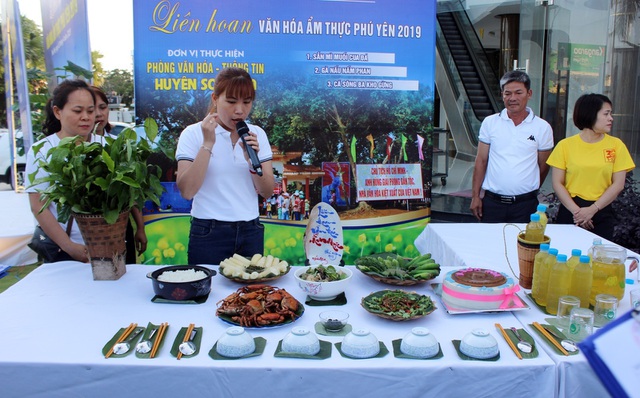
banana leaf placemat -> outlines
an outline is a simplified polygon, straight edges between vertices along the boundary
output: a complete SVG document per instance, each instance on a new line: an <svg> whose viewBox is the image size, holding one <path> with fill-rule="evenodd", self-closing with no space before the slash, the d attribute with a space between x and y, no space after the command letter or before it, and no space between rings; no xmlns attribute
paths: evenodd
<svg viewBox="0 0 640 398"><path fill-rule="evenodd" d="M523 359L530 359L537 358L539 354L534 340L530 334L524 329L517 329L518 333L524 341L528 342L533 346L533 350L529 353L524 353L526 352L519 351ZM504 328L505 332L517 350L517 345L519 341L514 332L509 328Z"/></svg>
<svg viewBox="0 0 640 398"><path fill-rule="evenodd" d="M331 343L326 341L320 340L320 350L317 354L313 355L304 354L288 352L282 351L282 340L280 340L273 357L286 357L291 358L310 359L323 360L331 357L332 345Z"/></svg>
<svg viewBox="0 0 640 398"><path fill-rule="evenodd" d="M210 357L215 360L234 360L252 357L258 356L262 355L266 346L266 339L259 337L254 337L255 347L256 347L254 352L244 356L236 358L230 357L226 357L219 354L216 349L217 343L215 344L209 352Z"/></svg>
<svg viewBox="0 0 640 398"><path fill-rule="evenodd" d="M131 352L135 350L135 346L141 337L143 333L140 332L144 331L144 327L136 327L131 333L137 333L136 337L129 341L131 348L126 353L120 354L112 353L108 358L120 358L128 356ZM123 327L118 330L114 335L104 346L101 353L105 356L109 353L115 344L122 334L126 331L127 327Z"/></svg>
<svg viewBox="0 0 640 398"><path fill-rule="evenodd" d="M397 358L401 358L421 360L430 360L439 359L444 356L441 347L439 343L438 344L439 351L433 357L425 358L418 357L406 354L403 353L400 348L402 339L397 339L392 341L393 348L394 352L394 356Z"/></svg>
<svg viewBox="0 0 640 398"><path fill-rule="evenodd" d="M564 355L555 345L548 340L546 336L531 324L530 326L535 330L538 335L559 355ZM560 336L567 336L559 330L559 329L552 325L544 324L539 324L544 328L550 329L554 332ZM551 333L551 338L552 338L559 343L563 340L558 338ZM569 355L577 355L581 350L577 350L573 352L568 352Z"/></svg>
<svg viewBox="0 0 640 398"><path fill-rule="evenodd" d="M149 322L142 337L140 341L142 342L149 339L152 346L158 337L158 330L161 325L156 325L150 322ZM136 351L135 354L137 358L145 359L149 359L151 354L151 349L149 352L143 353ZM161 347L159 345L158 349ZM162 342L158 343L161 344Z"/></svg>
<svg viewBox="0 0 640 398"><path fill-rule="evenodd" d="M334 299L325 301L321 300L317 300L313 299L309 296L306 297L305 304L311 306L342 306L347 304L347 299L344 292L336 296Z"/></svg>
<svg viewBox="0 0 640 398"><path fill-rule="evenodd" d="M203 331L203 327L194 327L193 330L196 331L196 334L193 340L192 340L196 348L195 352L191 355L187 355L183 353L181 358L190 358L198 355L201 345ZM179 331L174 341L170 352L172 356L177 357L179 350L179 345L184 341L184 337L188 327L182 327Z"/></svg>
<svg viewBox="0 0 640 398"><path fill-rule="evenodd" d="M152 302L157 303L180 304L202 304L206 302L209 296L209 294L201 296L200 296L190 300L170 300L162 297L158 295L155 295L151 300Z"/></svg>
<svg viewBox="0 0 640 398"><path fill-rule="evenodd" d="M468 356L460 351L460 346L461 340L452 340L452 342L457 352L459 357L464 360L468 360L487 361L498 361L500 358L500 353L493 357L484 359L481 359Z"/></svg>
<svg viewBox="0 0 640 398"><path fill-rule="evenodd" d="M352 326L349 324L345 325L345 327L341 330L336 332L330 331L327 330L322 323L323 322L317 322L314 326L316 333L327 336L344 336L348 334L348 333L352 331Z"/></svg>
<svg viewBox="0 0 640 398"><path fill-rule="evenodd" d="M389 351L383 342L379 341L380 349L379 353L376 355L372 357L368 358L357 358L351 357L343 353L341 347L342 343L341 342L335 343L335 345L339 353L345 358L357 360L363 359L380 358L384 357L385 356L389 353Z"/></svg>
<svg viewBox="0 0 640 398"><path fill-rule="evenodd" d="M552 315L547 311L546 307L539 305L533 297L531 293L530 292L525 294L530 300L539 310L548 315Z"/></svg>

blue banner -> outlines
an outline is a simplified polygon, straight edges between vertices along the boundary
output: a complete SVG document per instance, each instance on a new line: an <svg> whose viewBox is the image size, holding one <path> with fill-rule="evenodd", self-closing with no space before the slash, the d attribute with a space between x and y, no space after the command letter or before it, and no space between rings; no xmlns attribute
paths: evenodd
<svg viewBox="0 0 640 398"><path fill-rule="evenodd" d="M355 91L382 92L421 92L432 99L434 84L435 24L435 1L407 0L399 7L398 2L390 0L367 1L281 0L264 1L242 0L231 2L206 0L183 2L167 0L134 0L134 67L137 117L147 117L151 108L163 107L169 112L176 104L160 105L161 99L181 97L190 105L197 103L198 93L211 93L215 75L222 67L238 66L247 70L256 81L258 93L265 87L279 87L273 81L285 84L295 78L297 84L313 84L314 90L334 90L344 94ZM191 93L183 96L163 95L172 93Z"/></svg>
<svg viewBox="0 0 640 398"><path fill-rule="evenodd" d="M44 53L47 72L52 76L49 83L49 89L53 90L59 81L68 78L82 77L86 80L91 80L92 73L91 48L90 50L88 23L86 7L86 0L61 0L55 1L41 0L42 19L44 43ZM113 21L115 25L118 21Z"/></svg>
<svg viewBox="0 0 640 398"><path fill-rule="evenodd" d="M20 124L24 149L29 149L33 140L28 85L24 52L19 6L15 0L6 0L3 4L3 35L5 75L5 92L7 108L7 124L10 132L11 142L10 154L14 172L12 177L16 182L16 169L14 164L16 155L16 129L14 125L13 110L13 97L16 92L19 106ZM7 67L13 64L13 68Z"/></svg>
<svg viewBox="0 0 640 398"><path fill-rule="evenodd" d="M255 81L256 97L249 121L264 128L274 151L273 166L276 176L286 180L286 175L295 175L286 190L301 189L304 180L306 198L313 205L321 201L331 201L331 187L335 186L336 206L344 210L355 200L354 181L356 163L389 163L398 157L393 153L386 159L387 140L432 130L435 71L435 0L283 0L238 0L234 1L210 0L133 0L135 104L137 123L151 116L160 127L160 146L176 146L181 130L203 119L208 111L217 73L225 67L239 67L247 70ZM149 243L143 261L160 264L185 262L189 227L188 206L175 200L179 196L175 190L164 194L161 208L145 208ZM265 234L265 252L296 264L303 262L303 248L295 245L300 236L295 225L280 225L281 220L269 220ZM412 242L424 227L426 216L421 212L415 225L386 227L374 228L371 238L379 249L393 244L397 252L413 256L413 244L393 241ZM341 165L324 187L317 174L323 164ZM361 244L367 232L360 230L345 235L345 241ZM175 165L158 161L170 182L175 182ZM417 147L407 149L408 163L420 162ZM275 242L291 242L285 247Z"/></svg>

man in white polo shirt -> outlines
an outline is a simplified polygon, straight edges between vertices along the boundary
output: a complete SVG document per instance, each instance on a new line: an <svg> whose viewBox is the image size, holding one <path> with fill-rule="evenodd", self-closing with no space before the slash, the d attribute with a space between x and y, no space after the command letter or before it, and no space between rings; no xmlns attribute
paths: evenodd
<svg viewBox="0 0 640 398"><path fill-rule="evenodd" d="M534 114L527 104L532 94L530 78L524 71L509 71L500 80L501 91L505 108L500 113L489 116L482 123L479 134L479 142L472 183L472 200L470 208L475 217L482 222L510 222L525 223L529 222L531 214L536 212L538 191L548 172L549 168L546 163L554 144L551 126L544 120Z"/></svg>

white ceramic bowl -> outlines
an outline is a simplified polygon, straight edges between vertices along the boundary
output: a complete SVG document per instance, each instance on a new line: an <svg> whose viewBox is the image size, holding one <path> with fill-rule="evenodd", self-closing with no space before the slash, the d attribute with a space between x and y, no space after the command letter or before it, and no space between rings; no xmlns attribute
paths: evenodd
<svg viewBox="0 0 640 398"><path fill-rule="evenodd" d="M420 358L430 358L436 355L439 351L439 345L437 339L430 333L429 329L422 327L414 327L411 331L404 336L401 342L400 349L402 353Z"/></svg>
<svg viewBox="0 0 640 398"><path fill-rule="evenodd" d="M225 332L218 340L216 346L216 350L218 354L226 357L237 358L253 353L255 350L255 343L253 337L241 327L237 326L227 328Z"/></svg>
<svg viewBox="0 0 640 398"><path fill-rule="evenodd" d="M325 329L330 332L338 332L342 330L348 323L349 314L347 312L338 310L327 310L329 311L324 311L319 314L320 320Z"/></svg>
<svg viewBox="0 0 640 398"><path fill-rule="evenodd" d="M478 328L471 331L471 332L464 336L460 343L460 351L467 356L479 359L486 359L494 357L499 353L498 345L496 340L487 330Z"/></svg>
<svg viewBox="0 0 640 398"><path fill-rule="evenodd" d="M346 355L353 358L370 358L379 354L380 350L380 346L377 337L367 329L357 329L347 334L342 341L341 348L342 352Z"/></svg>
<svg viewBox="0 0 640 398"><path fill-rule="evenodd" d="M298 286L314 300L323 301L327 301L335 299L341 293L345 292L347 286L352 278L352 270L348 268L336 266L337 269L347 275L345 279L329 282L315 282L305 280L299 277L313 266L305 266L303 267L295 267L297 268L294 274Z"/></svg>
<svg viewBox="0 0 640 398"><path fill-rule="evenodd" d="M309 355L316 355L320 350L320 343L315 333L311 333L308 329L301 327L295 327L283 338L281 347L284 352Z"/></svg>

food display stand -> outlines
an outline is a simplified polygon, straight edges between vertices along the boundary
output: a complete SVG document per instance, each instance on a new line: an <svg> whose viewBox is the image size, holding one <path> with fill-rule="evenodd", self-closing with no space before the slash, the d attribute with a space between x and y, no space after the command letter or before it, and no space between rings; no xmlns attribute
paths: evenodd
<svg viewBox="0 0 640 398"><path fill-rule="evenodd" d="M323 397L327 395L385 397L400 393L404 396L463 396L480 391L503 396L551 397L556 389L556 369L553 360L542 350L536 359L519 360L495 328L496 321L505 327L520 325L512 313L453 316L439 308L425 317L408 322L395 322L372 315L361 307L360 300L372 292L394 287L377 282L353 268L353 279L346 291L347 304L340 306L305 306L305 313L292 324L266 329L246 329L255 337L267 340L263 355L235 360L215 360L207 354L229 325L215 316L216 303L243 285L217 275L212 278L212 292L203 304L168 304L150 302L154 294L151 281L145 275L158 267L128 264L126 274L118 281L92 281L90 265L74 262L42 265L23 280L0 295L0 305L3 320L0 324L0 380L4 397L29 396L65 397L72 396L166 396L174 393L186 396L241 396L245 397L288 396ZM320 360L273 357L278 344L294 325L313 330L321 312L329 308L338 308L349 313L349 323L355 328L368 328L390 351L383 357L358 360L342 357L334 345L343 339L338 336L317 336L332 343L331 358ZM134 322L140 325L169 323L165 342L155 359L140 359L133 354L120 358L105 358L101 350L119 329ZM422 360L395 358L393 351L393 340L400 339L415 326L427 327L439 341L443 355L440 359ZM484 328L494 335L499 342L500 358L496 361L462 360L451 342L475 328ZM169 351L180 329L191 323L202 328L202 344L198 356L177 360ZM292 271L285 276L269 283L287 290L304 304L306 296L295 283ZM432 295L428 282L406 289Z"/></svg>
<svg viewBox="0 0 640 398"><path fill-rule="evenodd" d="M443 223L441 224L429 224L415 242L419 252L430 252L442 267L442 273L446 273L447 267L478 267L489 268L518 276L517 233L525 228L525 224L479 223L457 224ZM588 396L599 397L609 396L607 391L589 365L584 354L566 356L558 353L538 336L531 324L535 322L544 323L546 319L554 317L541 311L530 297L525 294L530 291L523 289L519 292L531 307L531 311L518 311L513 313L526 330L539 341L538 346L542 347L556 363L558 375L556 397ZM590 248L596 235L582 228L571 225L548 224L545 234L551 238L551 246L558 249L560 253L571 253L571 249L581 249L584 253ZM618 316L630 310L629 291L636 287L638 283L636 274L627 272L627 282L625 294L618 307ZM604 239L603 244L614 244ZM628 254L638 256L629 251Z"/></svg>

